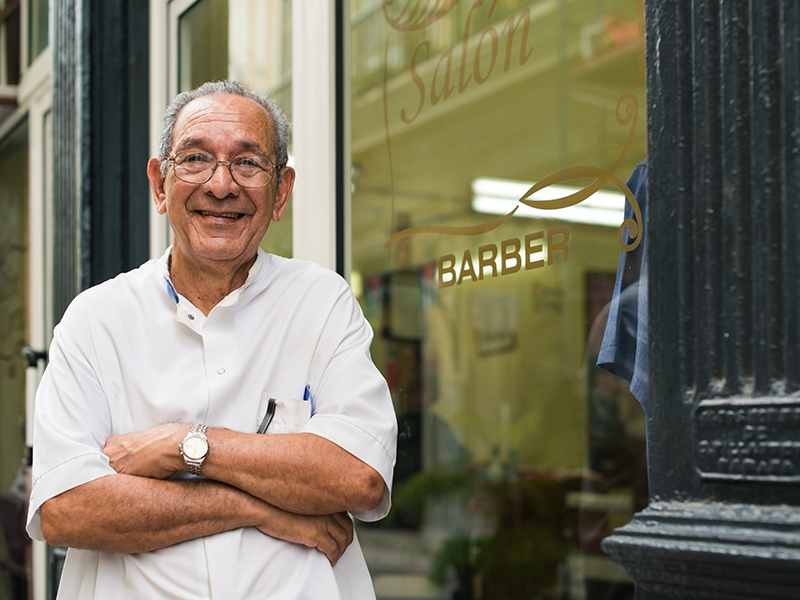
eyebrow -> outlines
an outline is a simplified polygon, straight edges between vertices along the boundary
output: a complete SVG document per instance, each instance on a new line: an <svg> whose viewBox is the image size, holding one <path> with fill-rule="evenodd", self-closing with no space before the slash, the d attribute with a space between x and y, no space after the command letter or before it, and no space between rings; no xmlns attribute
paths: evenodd
<svg viewBox="0 0 800 600"><path fill-rule="evenodd" d="M239 141L238 143L242 150L244 151L263 156L268 156L259 143L244 141ZM193 137L184 139L176 148L176 152L194 146L198 146L202 147L205 146L205 139L203 138Z"/></svg>

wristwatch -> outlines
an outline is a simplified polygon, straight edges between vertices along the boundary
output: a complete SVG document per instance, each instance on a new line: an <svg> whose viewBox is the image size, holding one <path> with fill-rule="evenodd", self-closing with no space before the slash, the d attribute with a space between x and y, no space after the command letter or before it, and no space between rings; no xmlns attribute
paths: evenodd
<svg viewBox="0 0 800 600"><path fill-rule="evenodd" d="M201 470L203 462L209 451L209 444L206 434L207 426L200 424L194 424L187 435L180 444L179 448L185 462L188 472L198 476L202 475Z"/></svg>

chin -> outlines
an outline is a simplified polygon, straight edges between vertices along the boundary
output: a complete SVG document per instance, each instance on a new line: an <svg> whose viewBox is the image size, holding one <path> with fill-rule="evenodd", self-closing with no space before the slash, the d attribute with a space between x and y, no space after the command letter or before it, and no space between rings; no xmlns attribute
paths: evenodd
<svg viewBox="0 0 800 600"><path fill-rule="evenodd" d="M256 251L248 251L248 249L239 247L234 248L226 247L222 248L216 247L206 247L195 252L206 260L221 261L245 261L255 256Z"/></svg>

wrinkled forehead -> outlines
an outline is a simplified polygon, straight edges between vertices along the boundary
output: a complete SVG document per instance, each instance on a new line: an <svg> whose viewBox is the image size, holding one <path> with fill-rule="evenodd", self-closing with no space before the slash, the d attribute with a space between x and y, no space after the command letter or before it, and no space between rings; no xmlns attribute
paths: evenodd
<svg viewBox="0 0 800 600"><path fill-rule="evenodd" d="M244 150L271 156L273 145L273 129L270 116L266 109L255 101L242 96L227 94L215 94L195 99L183 107L176 118L172 142L172 151L179 151L189 145L201 145L205 142L213 141L217 142L224 141L241 145Z"/></svg>

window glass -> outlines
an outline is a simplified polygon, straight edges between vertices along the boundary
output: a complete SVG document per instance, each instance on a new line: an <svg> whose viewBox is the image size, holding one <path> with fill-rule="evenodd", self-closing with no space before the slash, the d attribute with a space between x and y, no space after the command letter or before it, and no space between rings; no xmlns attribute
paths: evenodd
<svg viewBox="0 0 800 600"><path fill-rule="evenodd" d="M196 87L207 81L230 79L238 81L257 91L267 92L276 100L291 120L291 0L199 0L180 16L178 28L179 44L179 90L184 91ZM281 222L272 224L262 243L264 250L285 256L292 256L292 207L291 202Z"/></svg>
<svg viewBox="0 0 800 600"><path fill-rule="evenodd" d="M20 4L5 2L0 23L0 84L15 85L19 83L21 72L21 63L20 52L21 48L20 21Z"/></svg>
<svg viewBox="0 0 800 600"><path fill-rule="evenodd" d="M24 504L27 498L22 460L26 455L25 436L25 362L21 354L27 335L27 199L28 135L27 124L22 124L0 142L0 201L4 214L0 227L0 395L3 400L0 404L0 510L3 515L2 528L6 534L0 541L0 560L10 568L0 570L0 597L11 597L11 589L23 589L28 584L24 577L10 576L12 572L25 573Z"/></svg>
<svg viewBox="0 0 800 600"><path fill-rule="evenodd" d="M352 285L375 332L373 358L388 380L401 426L392 513L384 521L358 529L379 598L633 598L632 582L600 549L600 540L647 503L644 416L624 381L594 367L624 239L642 240L631 226L620 235L626 201L624 182L646 154L642 6L637 0L355 0L351 1Z"/></svg>
<svg viewBox="0 0 800 600"><path fill-rule="evenodd" d="M180 91L188 90L208 81L226 79L228 75L228 0L201 0L195 4L180 17L180 41L179 60L180 64L179 81Z"/></svg>
<svg viewBox="0 0 800 600"><path fill-rule="evenodd" d="M30 65L48 45L48 0L29 0L29 50L28 54L29 60Z"/></svg>

